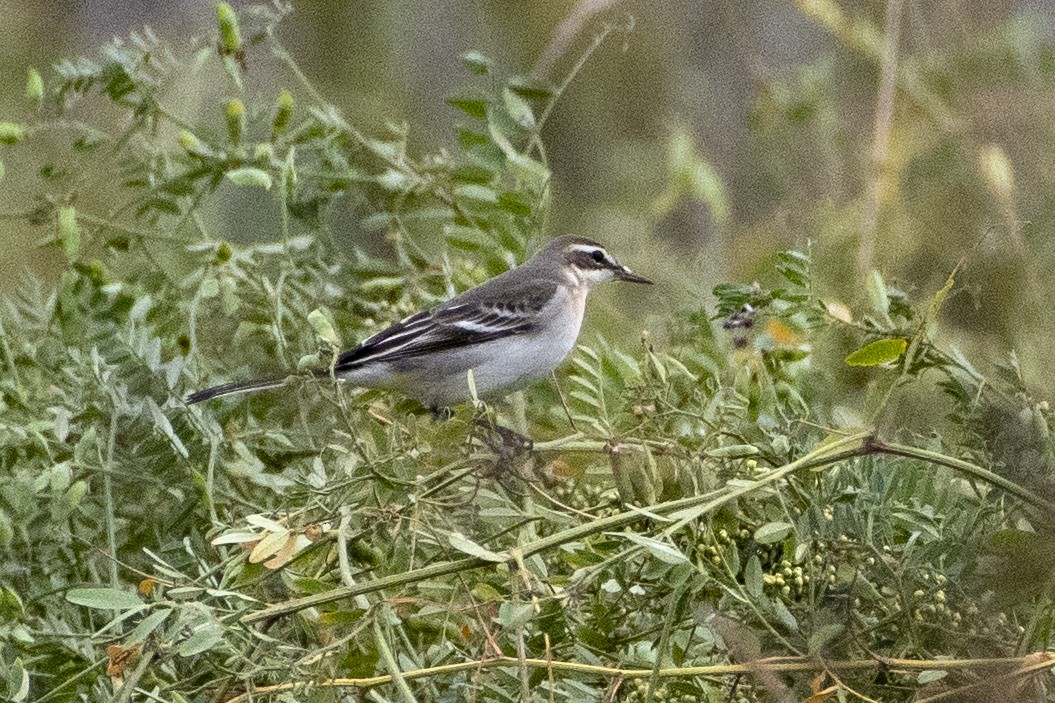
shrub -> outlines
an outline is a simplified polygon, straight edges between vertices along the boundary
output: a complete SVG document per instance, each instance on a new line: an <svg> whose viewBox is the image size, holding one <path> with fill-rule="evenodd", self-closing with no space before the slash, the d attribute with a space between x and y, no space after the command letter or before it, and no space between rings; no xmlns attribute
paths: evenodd
<svg viewBox="0 0 1055 703"><path fill-rule="evenodd" d="M28 160L43 159L37 204L19 222L64 252L68 264L55 283L30 279L0 310L0 580L0 685L13 701L148 697L165 701L336 698L344 689L400 700L779 700L857 691L886 700L916 691L1032 685L1026 674L1047 667L1051 634L1051 584L1046 529L1052 513L1050 407L1031 396L1013 357L990 379L940 340L936 316L955 280L921 303L870 275L867 301L854 308L820 297L809 251L780 253L768 285L718 285L715 309L671 310L660 344L650 334L592 339L578 348L554 388L537 388L497 409L466 405L442 423L408 401L311 379L240 401L186 407L185 392L264 369L325 368L338 348L507 268L542 237L551 193L540 129L563 88L495 74L491 61L473 52L465 62L481 83L450 102L466 114L455 153L410 154L405 125L361 130L319 96L276 37L278 6L235 12L221 3L213 35L179 52L147 30L29 80L37 118L0 124L0 138ZM276 236L236 242L217 238L217 208L236 218L262 209ZM213 120L187 121L164 98L188 86L216 97ZM345 207L361 232L383 231L387 257L370 254L334 234ZM939 399L947 418L933 425L906 416L916 398ZM289 84L270 90L248 84L263 62L281 66ZM510 443L503 424L529 432L533 448ZM48 162L48 143L68 147Z"/></svg>

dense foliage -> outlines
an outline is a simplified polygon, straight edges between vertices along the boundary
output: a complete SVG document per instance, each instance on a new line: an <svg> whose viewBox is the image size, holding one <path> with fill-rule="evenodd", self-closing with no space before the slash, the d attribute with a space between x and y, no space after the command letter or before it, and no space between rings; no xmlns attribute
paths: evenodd
<svg viewBox="0 0 1055 703"><path fill-rule="evenodd" d="M587 337L555 379L493 408L470 402L444 422L406 400L306 377L277 393L187 407L187 391L270 369L325 368L340 348L521 261L546 235L550 177L540 130L572 76L558 86L501 74L479 53L464 57L472 86L450 102L465 113L456 151L412 156L405 125L364 132L318 95L277 39L280 5L235 12L221 3L212 34L178 50L146 31L28 80L33 117L0 124L0 140L40 160L37 205L19 215L28 235L62 248L69 263L55 284L31 279L0 308L0 688L8 700L226 701L237 698L529 701L893 700L942 695L1039 697L1055 627L1055 590L1048 534L1055 503L1049 405L1032 396L1013 355L986 375L942 339L939 312L957 280L915 300L873 271L859 284L868 294L851 305L823 296L809 248L781 253L765 283L719 285L712 305L670 311L661 330ZM257 202L275 236L226 242L206 215L224 198ZM218 97L214 123L190 124L163 98L189 86ZM349 245L334 229L339 217L386 235L384 256ZM701 167L685 171L689 186L722 211L714 174ZM87 102L106 105L92 125L77 117ZM264 73L285 76L287 89L252 83ZM519 444L503 427L526 431L534 446Z"/></svg>

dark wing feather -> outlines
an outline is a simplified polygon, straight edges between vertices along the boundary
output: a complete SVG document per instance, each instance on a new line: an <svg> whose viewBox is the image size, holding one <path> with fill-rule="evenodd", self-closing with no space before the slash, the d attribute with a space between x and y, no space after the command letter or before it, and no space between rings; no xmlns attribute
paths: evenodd
<svg viewBox="0 0 1055 703"><path fill-rule="evenodd" d="M515 304L496 304L487 283L436 308L413 315L370 337L357 347L342 354L335 367L335 371L348 370L367 363L396 361L440 351L477 344L532 331L535 327L535 316L552 297L555 286L548 286L532 280L525 287L515 280L505 282L515 284L506 290Z"/></svg>

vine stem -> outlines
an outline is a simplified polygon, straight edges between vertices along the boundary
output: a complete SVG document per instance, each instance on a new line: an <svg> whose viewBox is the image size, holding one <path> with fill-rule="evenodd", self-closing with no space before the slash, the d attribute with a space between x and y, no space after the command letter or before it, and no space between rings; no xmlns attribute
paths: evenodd
<svg viewBox="0 0 1055 703"><path fill-rule="evenodd" d="M827 661L811 657L771 657L743 664L724 664L690 667L627 669L582 663L530 658L522 660L512 656L504 656L425 668L403 673L404 678L408 680L489 668L525 666L611 677L641 679L656 675L661 678L709 676L749 675L761 669L778 673L790 673L828 669L834 671L884 670L889 671L926 671L960 669L987 669L1016 668L1008 676L1023 676L1055 668L1055 653L1039 652L1024 657L979 659L943 659L921 660L883 658ZM339 678L315 681L292 682L260 687L227 700L226 703L244 703L255 697L313 688L369 688L393 682L390 675L360 678Z"/></svg>
<svg viewBox="0 0 1055 703"><path fill-rule="evenodd" d="M704 494L665 502L646 507L649 514L666 516L675 520L662 531L667 535L675 533L693 521L712 511L749 494L770 486L798 471L823 467L851 458L875 454L888 454L908 457L948 467L996 486L1021 499L1055 514L1055 504L992 472L965 461L927 450L881 442L869 431L861 431L822 444L799 459L770 472L759 480L735 487L726 487ZM346 585L321 593L277 603L241 616L241 622L246 625L288 615L312 607L365 594L460 572L493 566L496 562L494 558L469 557L440 563L358 584ZM518 551L523 558L599 533L623 528L642 518L642 509L634 507L616 515L591 521L519 546ZM514 556L504 552L502 562L509 562ZM597 442L597 451L602 451L606 443Z"/></svg>
<svg viewBox="0 0 1055 703"><path fill-rule="evenodd" d="M994 485L1023 500L1055 516L1055 503L993 472L966 461L928 450L904 445L883 442L873 438L869 444L872 453L886 454L921 460L953 469Z"/></svg>
<svg viewBox="0 0 1055 703"><path fill-rule="evenodd" d="M823 466L854 456L860 456L869 452L871 432L859 432L821 445L799 459L786 465L757 481L733 488L728 487L700 495L665 502L648 507L648 512L657 515L669 515L678 521L667 532L681 527L709 512L752 492L763 488L796 471ZM324 592L275 604L247 614L240 619L244 625L290 614L308 608L376 591L496 564L493 558L470 557L449 562L445 562L351 586L346 585ZM517 550L523 559L591 535L625 527L642 518L642 509L634 508L621 513L589 522L519 546ZM513 555L507 552L503 554L503 562L512 561Z"/></svg>
<svg viewBox="0 0 1055 703"><path fill-rule="evenodd" d="M373 614L371 626L379 656L388 670L391 678L405 703L417 703L416 699L407 682L389 645L387 637L380 623L380 618L388 604L381 604L381 611ZM350 528L350 516L346 513L341 519L337 534L337 546L339 570L343 582L348 588L356 585L348 556L347 535ZM371 609L371 605L365 595L359 595L354 599L358 607L368 613Z"/></svg>

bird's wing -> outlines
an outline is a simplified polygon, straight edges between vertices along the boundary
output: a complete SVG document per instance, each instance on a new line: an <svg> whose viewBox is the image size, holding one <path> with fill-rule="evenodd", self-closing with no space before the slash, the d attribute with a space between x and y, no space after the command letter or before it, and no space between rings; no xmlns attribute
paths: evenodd
<svg viewBox="0 0 1055 703"><path fill-rule="evenodd" d="M357 347L342 354L335 367L335 371L349 370L367 363L395 361L459 347L464 347L529 332L535 329L538 313L553 295L554 286L536 283L525 290L508 290L510 299L516 303L496 303L486 295L478 294L476 289L434 309L417 313L368 338Z"/></svg>

